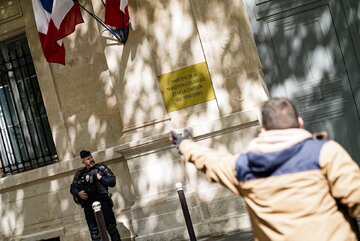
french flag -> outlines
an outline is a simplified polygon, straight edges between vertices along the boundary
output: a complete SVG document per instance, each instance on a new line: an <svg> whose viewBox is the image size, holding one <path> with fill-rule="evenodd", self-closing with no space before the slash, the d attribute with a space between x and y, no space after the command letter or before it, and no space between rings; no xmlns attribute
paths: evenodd
<svg viewBox="0 0 360 241"><path fill-rule="evenodd" d="M128 2L128 0L106 0L105 15L105 23L111 26L116 27L120 29L127 29L129 24Z"/></svg>
<svg viewBox="0 0 360 241"><path fill-rule="evenodd" d="M44 55L47 61L53 63L59 63L65 65L65 49L61 39L74 32L76 24L83 23L79 5L77 0L33 0L32 3L38 32Z"/></svg>

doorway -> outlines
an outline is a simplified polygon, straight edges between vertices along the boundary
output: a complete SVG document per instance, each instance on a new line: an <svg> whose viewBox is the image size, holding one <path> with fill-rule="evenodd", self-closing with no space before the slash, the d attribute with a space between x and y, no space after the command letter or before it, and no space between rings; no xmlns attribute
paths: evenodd
<svg viewBox="0 0 360 241"><path fill-rule="evenodd" d="M360 58L360 48L358 44L360 40L359 14L360 10L359 1L347 0L316 1L312 0L292 0L286 1L274 0L270 1L260 0L247 0L246 5L262 64L266 82L271 96L287 96L297 105L300 115L305 119L305 128L311 132L327 131L330 138L342 144L355 160L360 163Z"/></svg>

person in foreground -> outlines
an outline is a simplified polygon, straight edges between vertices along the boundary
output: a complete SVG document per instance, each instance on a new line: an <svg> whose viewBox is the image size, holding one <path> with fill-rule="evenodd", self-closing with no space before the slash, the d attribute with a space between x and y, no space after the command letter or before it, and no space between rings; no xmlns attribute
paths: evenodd
<svg viewBox="0 0 360 241"><path fill-rule="evenodd" d="M359 167L342 147L334 141L322 139L320 135L313 135L304 129L304 123L292 102L286 98L273 98L264 103L261 110L263 127L260 134L250 142L247 150L236 155L222 154L194 142L190 132L185 129L182 135L171 132L170 139L175 146L187 161L194 163L198 170L204 172L210 181L221 183L236 194L243 197L247 205L255 239L263 241L269 240L314 241L348 241L357 240L358 229L353 221L360 216L360 174Z"/></svg>
<svg viewBox="0 0 360 241"><path fill-rule="evenodd" d="M111 199L111 195L108 190L108 187L114 187L116 184L116 178L110 169L106 165L100 164L95 164L95 160L90 152L86 150L83 150L79 153L85 168L78 170L74 176L73 181L71 185L70 192L73 196L76 203L80 204L84 210L85 217L87 222L92 241L101 241L100 236L92 206L93 202L99 201L101 205L101 209L103 213L106 227L112 241L121 241L120 235L117 229L115 216L113 210L113 203Z"/></svg>

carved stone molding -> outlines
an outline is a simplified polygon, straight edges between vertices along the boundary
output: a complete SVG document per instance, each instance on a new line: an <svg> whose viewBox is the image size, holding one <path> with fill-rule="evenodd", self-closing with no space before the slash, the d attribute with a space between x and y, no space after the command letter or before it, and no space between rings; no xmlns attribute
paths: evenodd
<svg viewBox="0 0 360 241"><path fill-rule="evenodd" d="M23 15L20 4L19 0L0 0L0 24L2 24L6 22L22 16Z"/></svg>
<svg viewBox="0 0 360 241"><path fill-rule="evenodd" d="M198 141L214 137L214 136L223 135L227 133L239 130L248 128L259 125L260 123L256 114L255 111L244 111L236 113L217 119L204 123L200 123L186 128L191 130L193 134L194 139ZM117 152L124 156L127 160L161 151L172 148L172 146L168 140L169 133L163 133L158 135L145 138L139 140L126 143L119 146L114 149Z"/></svg>

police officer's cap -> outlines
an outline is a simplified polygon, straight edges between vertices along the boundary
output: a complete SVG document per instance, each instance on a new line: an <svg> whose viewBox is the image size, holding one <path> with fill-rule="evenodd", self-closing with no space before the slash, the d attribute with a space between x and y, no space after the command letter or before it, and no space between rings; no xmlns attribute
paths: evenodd
<svg viewBox="0 0 360 241"><path fill-rule="evenodd" d="M89 156L91 156L91 152L87 150L83 150L81 151L80 152L80 156L81 158L85 158Z"/></svg>

